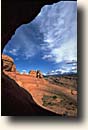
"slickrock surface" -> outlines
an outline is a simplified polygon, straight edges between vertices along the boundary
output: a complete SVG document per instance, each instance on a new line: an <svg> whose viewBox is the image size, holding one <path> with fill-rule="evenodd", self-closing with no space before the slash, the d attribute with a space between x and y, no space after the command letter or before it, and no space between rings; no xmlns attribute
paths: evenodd
<svg viewBox="0 0 88 130"><path fill-rule="evenodd" d="M2 72L2 81L1 96L2 101L1 104L2 102L1 107L1 115L4 116L48 116L46 115L51 116L56 116L58 115L50 111L44 109L35 103L35 102L29 92L28 92L23 88L18 85L15 81L4 74Z"/></svg>
<svg viewBox="0 0 88 130"><path fill-rule="evenodd" d="M15 80L18 85L25 89L30 93L31 93L32 96L34 100L37 104L43 108L44 108L53 112L61 115L72 116L74 117L77 116L77 95L76 91L72 91L71 89L64 87L52 84L43 78L31 77L33 76L25 74L21 74L10 72L5 72L5 74L6 74L11 78Z"/></svg>

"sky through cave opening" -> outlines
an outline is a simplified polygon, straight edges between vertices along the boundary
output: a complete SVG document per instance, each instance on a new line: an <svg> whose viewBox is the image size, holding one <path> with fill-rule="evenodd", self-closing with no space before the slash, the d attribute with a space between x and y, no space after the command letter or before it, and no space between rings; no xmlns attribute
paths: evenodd
<svg viewBox="0 0 88 130"><path fill-rule="evenodd" d="M15 32L11 39L4 48L3 53L8 55L12 57L15 61L16 67L19 72L24 72L22 71L28 72L31 70L40 70L45 74L56 74L73 73L77 73L77 3L74 1L60 1L62 2L55 3L51 5L46 5L42 7L40 12L33 21L29 22L31 23L21 25Z"/></svg>

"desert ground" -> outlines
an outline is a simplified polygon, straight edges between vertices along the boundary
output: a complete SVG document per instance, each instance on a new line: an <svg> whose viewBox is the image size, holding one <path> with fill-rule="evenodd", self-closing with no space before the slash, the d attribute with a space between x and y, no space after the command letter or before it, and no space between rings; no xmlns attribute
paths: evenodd
<svg viewBox="0 0 88 130"><path fill-rule="evenodd" d="M35 102L42 107L46 109L56 113L59 114L69 116L76 117L77 115L77 77L76 75L64 76L50 76L42 78L38 78L30 76L30 73L29 75L25 74L21 74L12 72L5 72L10 78L14 79L19 86L22 87L28 91L32 96Z"/></svg>

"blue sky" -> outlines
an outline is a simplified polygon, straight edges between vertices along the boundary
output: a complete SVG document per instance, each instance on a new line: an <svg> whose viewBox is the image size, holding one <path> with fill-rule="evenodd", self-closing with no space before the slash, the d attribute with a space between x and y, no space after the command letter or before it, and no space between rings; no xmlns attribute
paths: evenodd
<svg viewBox="0 0 88 130"><path fill-rule="evenodd" d="M46 5L42 7L40 13L36 16L34 20L27 24L24 24L19 27L15 32L11 39L5 47L3 53L8 55L12 57L13 58L16 65L17 70L21 72L25 71L28 72L32 69L35 70L40 70L44 73L50 72L50 73L54 74L58 73L58 72L62 74L66 72L77 72L77 5L76 1L60 1L62 2L55 3L51 5Z"/></svg>

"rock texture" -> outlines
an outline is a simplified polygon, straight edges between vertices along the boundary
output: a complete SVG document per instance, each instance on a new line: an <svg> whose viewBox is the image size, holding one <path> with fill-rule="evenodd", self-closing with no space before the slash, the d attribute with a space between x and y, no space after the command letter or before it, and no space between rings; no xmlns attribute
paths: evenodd
<svg viewBox="0 0 88 130"><path fill-rule="evenodd" d="M16 65L14 63L11 70L11 72L16 72Z"/></svg>
<svg viewBox="0 0 88 130"><path fill-rule="evenodd" d="M36 75L37 78L43 78L43 76L40 70L37 70Z"/></svg>
<svg viewBox="0 0 88 130"><path fill-rule="evenodd" d="M32 70L29 72L30 77L31 76L32 77L36 77L36 71Z"/></svg>
<svg viewBox="0 0 88 130"><path fill-rule="evenodd" d="M1 104L2 102L1 107L1 115L4 116L31 116L29 115L34 116L44 116L51 115L53 116L58 115L54 113L44 109L36 104L33 99L29 92L28 92L23 88L20 87L14 80L9 78L9 77L2 73L2 83L1 94L2 100Z"/></svg>
<svg viewBox="0 0 88 130"><path fill-rule="evenodd" d="M43 76L40 70L34 71L36 70L31 70L29 73L30 76L32 77L43 78Z"/></svg>
<svg viewBox="0 0 88 130"><path fill-rule="evenodd" d="M55 85L51 83L43 78L39 78L28 75L23 74L19 74L12 72L6 72L5 74L9 76L10 78L15 80L15 81L18 85L26 90L32 95L33 99L37 104L43 108L58 114L59 115L65 116L64 115L76 117L77 113L77 95L71 91L72 90L63 86Z"/></svg>
<svg viewBox="0 0 88 130"><path fill-rule="evenodd" d="M5 71L16 72L16 65L14 64L14 60L9 56L2 54L2 58L3 66L3 71Z"/></svg>

